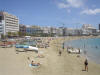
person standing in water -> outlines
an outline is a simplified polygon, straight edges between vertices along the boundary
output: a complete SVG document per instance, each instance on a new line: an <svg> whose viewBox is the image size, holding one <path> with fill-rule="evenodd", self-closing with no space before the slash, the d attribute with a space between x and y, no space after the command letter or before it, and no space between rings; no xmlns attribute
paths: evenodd
<svg viewBox="0 0 100 75"><path fill-rule="evenodd" d="M86 58L84 63L85 67L85 71L89 72L88 71L88 60Z"/></svg>

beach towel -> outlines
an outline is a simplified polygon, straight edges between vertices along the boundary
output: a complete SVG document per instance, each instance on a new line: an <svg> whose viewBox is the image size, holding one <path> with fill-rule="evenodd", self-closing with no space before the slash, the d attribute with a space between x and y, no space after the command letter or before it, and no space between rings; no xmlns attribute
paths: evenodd
<svg viewBox="0 0 100 75"><path fill-rule="evenodd" d="M29 67L36 68L40 67L38 66L32 66L32 64L29 64Z"/></svg>

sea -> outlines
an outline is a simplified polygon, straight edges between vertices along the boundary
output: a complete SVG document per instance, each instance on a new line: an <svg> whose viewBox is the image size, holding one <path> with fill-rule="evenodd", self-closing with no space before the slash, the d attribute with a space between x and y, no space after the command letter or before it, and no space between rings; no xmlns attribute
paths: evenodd
<svg viewBox="0 0 100 75"><path fill-rule="evenodd" d="M100 64L100 38L90 38L88 39L82 39L69 41L65 42L65 46L68 47L66 46L70 46L74 48L79 48L83 51L82 52L81 54L87 58L89 60L94 62L98 64Z"/></svg>

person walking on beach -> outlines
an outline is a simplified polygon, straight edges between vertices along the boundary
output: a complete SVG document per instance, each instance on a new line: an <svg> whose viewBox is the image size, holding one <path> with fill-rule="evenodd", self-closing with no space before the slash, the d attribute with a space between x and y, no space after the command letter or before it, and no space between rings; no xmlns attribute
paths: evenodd
<svg viewBox="0 0 100 75"><path fill-rule="evenodd" d="M64 50L64 44L63 42L62 46L63 52Z"/></svg>
<svg viewBox="0 0 100 75"><path fill-rule="evenodd" d="M85 71L89 72L88 71L88 60L86 58L84 63L85 67Z"/></svg>
<svg viewBox="0 0 100 75"><path fill-rule="evenodd" d="M59 55L60 57L62 53L60 49L59 51Z"/></svg>

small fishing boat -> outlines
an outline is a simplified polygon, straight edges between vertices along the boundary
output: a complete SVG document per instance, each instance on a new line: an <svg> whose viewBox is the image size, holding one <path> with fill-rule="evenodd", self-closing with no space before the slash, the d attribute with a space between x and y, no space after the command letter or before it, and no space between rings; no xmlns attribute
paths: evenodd
<svg viewBox="0 0 100 75"><path fill-rule="evenodd" d="M16 48L28 48L30 47L26 45L22 45L18 44L17 46L16 44Z"/></svg>
<svg viewBox="0 0 100 75"><path fill-rule="evenodd" d="M67 49L68 53L72 53L79 54L81 53L81 49L77 48L71 48Z"/></svg>
<svg viewBox="0 0 100 75"><path fill-rule="evenodd" d="M38 48L37 47L29 46L29 48L24 48L24 50L29 51L34 51L38 52Z"/></svg>

